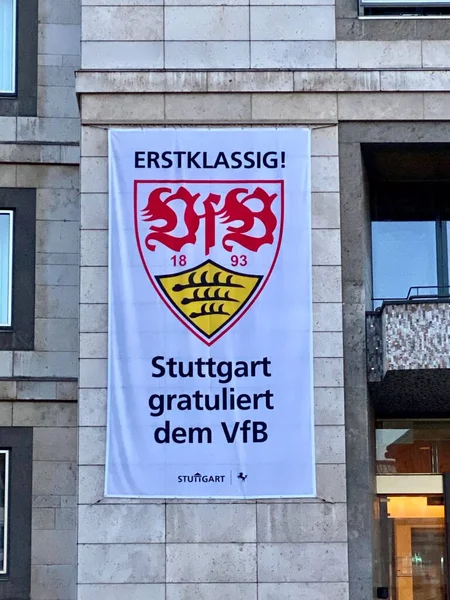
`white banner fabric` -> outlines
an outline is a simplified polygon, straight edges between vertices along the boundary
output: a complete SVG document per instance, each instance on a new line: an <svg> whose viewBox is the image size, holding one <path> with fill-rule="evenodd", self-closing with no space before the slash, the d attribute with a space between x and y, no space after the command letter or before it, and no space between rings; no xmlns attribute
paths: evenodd
<svg viewBox="0 0 450 600"><path fill-rule="evenodd" d="M109 497L177 497L249 498L315 496L312 359L310 133L309 129L169 129L109 130L109 332L107 445L105 493Z"/></svg>

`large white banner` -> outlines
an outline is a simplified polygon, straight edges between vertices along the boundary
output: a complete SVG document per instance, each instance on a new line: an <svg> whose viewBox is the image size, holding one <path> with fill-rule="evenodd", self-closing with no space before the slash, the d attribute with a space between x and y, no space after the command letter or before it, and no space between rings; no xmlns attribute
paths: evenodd
<svg viewBox="0 0 450 600"><path fill-rule="evenodd" d="M111 130L109 135L110 211L109 240L109 351L106 495L142 497L278 497L315 495L312 376L310 208L310 133L308 129L182 129Z"/></svg>

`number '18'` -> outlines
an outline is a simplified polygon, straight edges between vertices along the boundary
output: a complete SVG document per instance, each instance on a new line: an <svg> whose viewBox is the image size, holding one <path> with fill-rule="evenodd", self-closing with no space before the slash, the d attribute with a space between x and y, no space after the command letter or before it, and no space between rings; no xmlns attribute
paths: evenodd
<svg viewBox="0 0 450 600"><path fill-rule="evenodd" d="M182 255L176 256L178 255L173 255L171 258L171 260L173 264L173 266L186 266L187 262L187 260L186 255Z"/></svg>

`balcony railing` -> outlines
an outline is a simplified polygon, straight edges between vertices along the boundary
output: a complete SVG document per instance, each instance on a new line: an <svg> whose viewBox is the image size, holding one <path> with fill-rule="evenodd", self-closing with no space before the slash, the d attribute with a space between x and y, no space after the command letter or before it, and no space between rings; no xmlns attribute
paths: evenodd
<svg viewBox="0 0 450 600"><path fill-rule="evenodd" d="M422 301L431 302L435 302L450 301L450 286L413 286L409 288L407 296L403 298L373 298L372 302L374 309L380 308L382 309L385 305L410 303Z"/></svg>
<svg viewBox="0 0 450 600"><path fill-rule="evenodd" d="M386 300L375 299L374 304L379 306L375 311L367 313L366 324L368 382L381 382L388 373L402 372L412 370L450 369L450 296L448 287L417 286L410 288L407 298Z"/></svg>

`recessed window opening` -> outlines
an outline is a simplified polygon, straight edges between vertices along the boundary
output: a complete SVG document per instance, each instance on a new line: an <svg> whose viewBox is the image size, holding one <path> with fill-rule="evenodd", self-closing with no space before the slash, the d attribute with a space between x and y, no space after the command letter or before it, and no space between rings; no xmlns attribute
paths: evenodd
<svg viewBox="0 0 450 600"><path fill-rule="evenodd" d="M14 94L16 90L16 32L17 12L16 0L0 0L0 94Z"/></svg>
<svg viewBox="0 0 450 600"><path fill-rule="evenodd" d="M12 324L12 283L13 261L13 219L14 215L12 210L0 210L0 327L10 327Z"/></svg>
<svg viewBox="0 0 450 600"><path fill-rule="evenodd" d="M450 187L434 188L437 196L433 196L433 185L428 188L418 183L416 193L412 194L412 186L398 184L380 187L372 206L372 256L373 298L386 300L403 299L409 296L449 296L450 205Z"/></svg>
<svg viewBox="0 0 450 600"><path fill-rule="evenodd" d="M450 180L433 181L431 176L444 174L450 179L450 152L441 156L423 153L410 154L388 149L369 153L368 168L370 196L372 262L372 295L376 309L385 301L450 299L449 255L450 251ZM418 181L414 180L414 169L419 171ZM397 177L397 181L387 179ZM429 172L430 180L425 179Z"/></svg>

